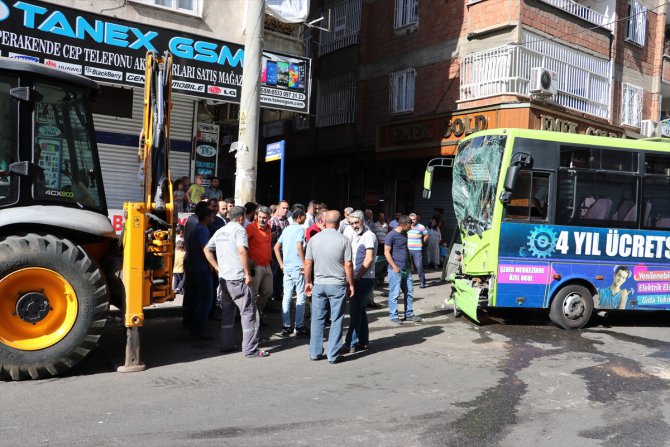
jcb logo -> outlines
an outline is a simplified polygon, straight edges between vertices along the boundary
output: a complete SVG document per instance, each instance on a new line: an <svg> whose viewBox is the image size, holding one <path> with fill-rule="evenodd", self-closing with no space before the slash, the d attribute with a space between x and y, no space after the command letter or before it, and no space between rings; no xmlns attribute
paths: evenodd
<svg viewBox="0 0 670 447"><path fill-rule="evenodd" d="M50 190L46 190L44 194L54 197L56 197L73 198L74 194L70 191Z"/></svg>

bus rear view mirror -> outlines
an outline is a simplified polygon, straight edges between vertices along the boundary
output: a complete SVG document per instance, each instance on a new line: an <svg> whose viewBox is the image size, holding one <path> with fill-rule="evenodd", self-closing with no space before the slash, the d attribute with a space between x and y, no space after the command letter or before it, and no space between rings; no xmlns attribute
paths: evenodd
<svg viewBox="0 0 670 447"><path fill-rule="evenodd" d="M423 194L423 198L430 199L432 186L434 167L429 165L426 170L424 175Z"/></svg>
<svg viewBox="0 0 670 447"><path fill-rule="evenodd" d="M520 169L524 167L528 167L531 165L532 161L530 154L519 152L513 155L510 165L507 170L504 185L504 191L501 195L501 199L506 205L511 200L512 192L514 189Z"/></svg>

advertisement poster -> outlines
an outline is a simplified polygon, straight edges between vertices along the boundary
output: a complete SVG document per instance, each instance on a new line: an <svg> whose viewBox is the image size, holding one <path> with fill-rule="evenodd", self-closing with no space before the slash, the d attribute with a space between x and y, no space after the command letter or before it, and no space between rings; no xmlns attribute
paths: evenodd
<svg viewBox="0 0 670 447"><path fill-rule="evenodd" d="M240 99L244 49L242 45L164 28L137 23L35 0L14 2L0 0L0 55L45 64L55 68L89 77L95 80L126 85L144 85L146 51L164 52L169 51L173 56L173 91L197 97L239 103ZM273 83L261 88L261 105L277 109L308 113L310 59L266 52L264 60L275 62L277 70ZM295 65L294 86L290 88L291 64Z"/></svg>
<svg viewBox="0 0 670 447"><path fill-rule="evenodd" d="M501 230L505 237L501 238L499 252L497 305L504 306L544 307L555 290L570 280L586 280L593 285L597 292L594 297L594 308L599 309L670 309L670 236L669 232L618 229L503 223ZM524 297L523 303L518 302L519 297Z"/></svg>
<svg viewBox="0 0 670 447"><path fill-rule="evenodd" d="M196 141L192 161L192 165L193 175L201 175L205 181L212 177L217 176L218 152L219 130L219 126L214 124L202 123L198 123Z"/></svg>
<svg viewBox="0 0 670 447"><path fill-rule="evenodd" d="M261 71L261 106L273 108L298 111L303 109L307 114L309 106L309 81L308 77L310 60L294 56L264 52Z"/></svg>

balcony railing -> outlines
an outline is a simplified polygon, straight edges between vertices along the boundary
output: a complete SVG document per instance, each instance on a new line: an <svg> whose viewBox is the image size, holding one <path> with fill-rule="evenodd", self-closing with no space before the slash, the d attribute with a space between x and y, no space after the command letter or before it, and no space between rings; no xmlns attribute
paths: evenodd
<svg viewBox="0 0 670 447"><path fill-rule="evenodd" d="M540 0L543 2L553 6L582 19L589 22L602 27L610 31L613 31L613 24L610 19L610 18L586 6L571 0Z"/></svg>
<svg viewBox="0 0 670 447"><path fill-rule="evenodd" d="M511 44L468 55L463 58L460 75L460 100L471 100L507 94L530 96L531 68L542 67L558 73L556 93L550 100L560 105L603 118L610 118L610 62L572 49L566 46L543 39L531 33L525 33L525 43L520 45Z"/></svg>
<svg viewBox="0 0 670 447"><path fill-rule="evenodd" d="M337 125L355 123L357 99L357 74L354 72L348 72L332 78L323 80L319 82L318 89L316 121L316 127L324 127Z"/></svg>
<svg viewBox="0 0 670 447"><path fill-rule="evenodd" d="M359 43L361 15L362 0L344 0L337 3L330 8L332 16L331 31L327 31L321 30L319 48L319 53L321 56L350 45Z"/></svg>

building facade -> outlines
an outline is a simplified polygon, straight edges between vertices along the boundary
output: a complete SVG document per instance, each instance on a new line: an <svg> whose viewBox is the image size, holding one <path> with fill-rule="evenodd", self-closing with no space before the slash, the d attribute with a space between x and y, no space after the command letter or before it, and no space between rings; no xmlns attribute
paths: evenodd
<svg viewBox="0 0 670 447"><path fill-rule="evenodd" d="M334 207L365 206L389 213L419 211L427 221L436 206L451 210L450 170L436 171L433 196L429 201L421 198L422 176L429 159L453 155L459 139L478 130L502 127L516 127L632 138L660 136L670 103L670 57L664 54L668 6L663 1L623 0L445 0L314 0L312 15L330 15L330 31L310 30L315 84L311 114L299 127L294 125L286 132L289 191L314 191L314 195Z"/></svg>
<svg viewBox="0 0 670 447"><path fill-rule="evenodd" d="M0 2L0 55L42 63L90 77L100 84L100 93L94 105L94 121L109 209L120 209L125 201L137 201L142 199L137 152L143 117L144 81L144 60L147 51L170 51L173 56L173 105L171 113L171 145L170 164L172 179L201 172L207 178L213 175L221 176L225 195L233 195L235 159L228 151L231 143L237 139L246 7L247 0L67 0L31 0L24 2ZM275 59L280 55L304 55L304 46L298 35L299 25L282 29L266 15L269 26L265 34L266 59ZM215 150L197 151L199 143Z"/></svg>

